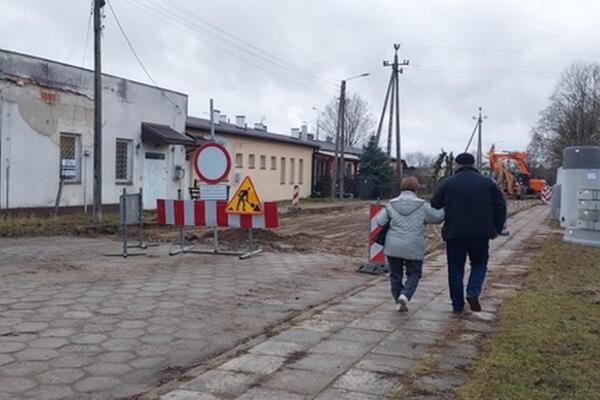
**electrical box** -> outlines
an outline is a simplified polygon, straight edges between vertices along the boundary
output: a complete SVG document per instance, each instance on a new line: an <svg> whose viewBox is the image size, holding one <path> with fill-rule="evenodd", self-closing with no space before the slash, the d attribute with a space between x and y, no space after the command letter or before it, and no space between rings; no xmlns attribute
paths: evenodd
<svg viewBox="0 0 600 400"><path fill-rule="evenodd" d="M600 246L600 147L594 146L583 146L579 147L568 147L563 152L563 167L559 170L560 190L560 221L565 230L564 240L573 243L595 246Z"/></svg>
<svg viewBox="0 0 600 400"><path fill-rule="evenodd" d="M175 181L179 181L184 179L185 175L185 169L181 166L177 165L176 167L175 165L173 180Z"/></svg>

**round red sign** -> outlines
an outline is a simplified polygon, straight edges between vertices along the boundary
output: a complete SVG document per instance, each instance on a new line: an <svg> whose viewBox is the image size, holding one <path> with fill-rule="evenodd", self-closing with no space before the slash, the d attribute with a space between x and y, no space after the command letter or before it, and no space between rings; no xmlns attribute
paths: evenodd
<svg viewBox="0 0 600 400"><path fill-rule="evenodd" d="M216 184L227 178L231 168L231 158L229 153L225 147L218 143L210 142L202 145L195 153L193 165L196 173L202 181L211 184Z"/></svg>

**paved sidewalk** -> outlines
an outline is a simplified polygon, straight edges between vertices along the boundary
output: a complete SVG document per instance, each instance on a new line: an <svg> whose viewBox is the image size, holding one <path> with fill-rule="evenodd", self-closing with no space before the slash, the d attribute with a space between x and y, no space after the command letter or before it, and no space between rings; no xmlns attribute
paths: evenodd
<svg viewBox="0 0 600 400"><path fill-rule="evenodd" d="M323 306L313 315L295 320L291 326L242 352L209 368L200 367L187 374L160 396L161 400L285 399L290 400L370 400L388 398L443 399L435 396L463 382L451 373L431 376L420 373L432 360L449 370L466 367L477 353L476 343L483 333L491 330L497 306L518 287L513 278L525 272L530 257L529 240L538 233L542 235L549 231L545 223L548 213L546 208L536 207L521 213L510 221L511 236L498 238L493 242L489 276L482 300L484 312L459 316L452 315L447 290L447 281L444 254L437 254L428 259L422 281L408 313L397 313L390 299L387 278L375 279L365 290L337 298L335 302ZM147 398L156 398L153 392Z"/></svg>

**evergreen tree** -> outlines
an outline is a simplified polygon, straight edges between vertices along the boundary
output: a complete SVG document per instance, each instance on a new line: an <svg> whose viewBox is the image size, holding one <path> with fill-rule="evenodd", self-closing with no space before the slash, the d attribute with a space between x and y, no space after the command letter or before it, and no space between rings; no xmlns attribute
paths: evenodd
<svg viewBox="0 0 600 400"><path fill-rule="evenodd" d="M375 136L371 136L367 144L363 148L360 159L360 176L363 181L367 181L372 186L371 197L382 197L389 192L390 185L394 178L394 171L387 156L379 147Z"/></svg>
<svg viewBox="0 0 600 400"><path fill-rule="evenodd" d="M448 153L442 149L435 162L432 169L432 173L433 181L437 183L438 182L453 174L453 169L454 157L453 152Z"/></svg>

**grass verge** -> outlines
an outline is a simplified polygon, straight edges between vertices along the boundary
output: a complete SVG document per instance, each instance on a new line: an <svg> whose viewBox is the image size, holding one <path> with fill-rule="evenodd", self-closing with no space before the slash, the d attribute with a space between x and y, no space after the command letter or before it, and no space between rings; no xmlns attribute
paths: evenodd
<svg viewBox="0 0 600 400"><path fill-rule="evenodd" d="M600 249L563 243L559 235L552 235L535 258L523 290L518 295L504 303L500 310L499 325L494 334L484 341L482 358L474 364L471 381L457 390L457 400L492 400L497 399L524 400L571 399L575 400L600 399Z"/></svg>
<svg viewBox="0 0 600 400"><path fill-rule="evenodd" d="M81 213L77 214L70 214L60 215L55 217L51 216L45 217L32 215L30 216L24 216L0 218L0 237L52 236L53 235L70 235L77 236L81 235L90 236L105 234L116 234L119 230L118 213L104 213L102 222L98 223L93 221L90 216ZM145 212L145 222L152 223L156 221L156 217L154 212Z"/></svg>

